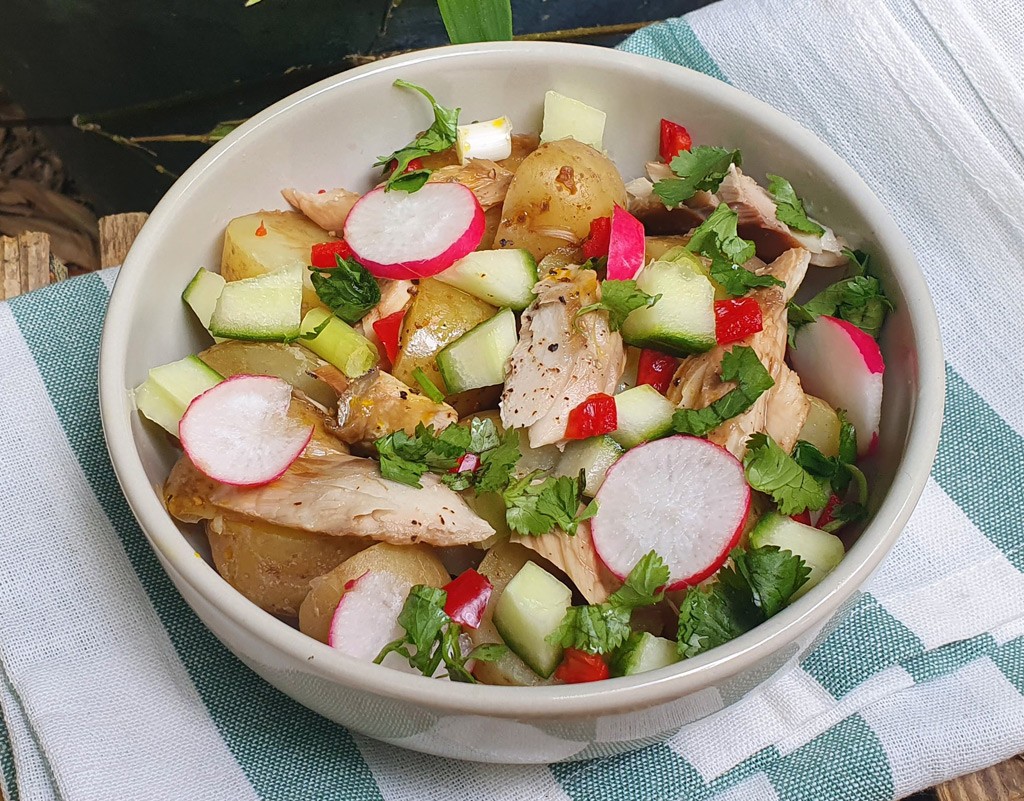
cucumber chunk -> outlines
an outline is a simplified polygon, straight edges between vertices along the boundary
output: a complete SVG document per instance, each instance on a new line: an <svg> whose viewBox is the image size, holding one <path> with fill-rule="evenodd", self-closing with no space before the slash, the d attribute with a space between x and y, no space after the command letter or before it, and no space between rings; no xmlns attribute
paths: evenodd
<svg viewBox="0 0 1024 801"><path fill-rule="evenodd" d="M581 469L585 472L585 489L583 494L591 498L595 496L604 480L607 471L618 459L624 451L622 446L608 435L581 440L569 441L555 468L555 475L574 477L578 476Z"/></svg>
<svg viewBox="0 0 1024 801"><path fill-rule="evenodd" d="M676 642L645 632L634 632L616 653L610 664L612 676L623 676L636 674L658 669L675 663L680 660Z"/></svg>
<svg viewBox="0 0 1024 801"><path fill-rule="evenodd" d="M798 598L815 586L840 563L845 555L845 548L841 540L832 534L798 522L777 512L769 512L762 517L751 531L749 536L752 547L774 546L800 557L811 570L808 580L793 595L791 600Z"/></svg>
<svg viewBox="0 0 1024 801"><path fill-rule="evenodd" d="M532 562L527 562L507 585L496 603L493 619L494 625L508 647L540 676L546 678L552 675L562 657L563 647L546 642L546 638L557 628L571 603L571 590L549 573Z"/></svg>
<svg viewBox="0 0 1024 801"><path fill-rule="evenodd" d="M557 92L549 90L545 93L542 129L540 139L542 143L571 137L598 150L602 149L603 135L606 118L605 112Z"/></svg>
<svg viewBox="0 0 1024 801"><path fill-rule="evenodd" d="M364 374L377 364L379 357L378 349L365 337L345 322L321 308L314 308L307 312L301 323L301 338L299 343L342 371L348 378L355 378ZM305 338L319 329L319 333L315 337Z"/></svg>
<svg viewBox="0 0 1024 801"><path fill-rule="evenodd" d="M675 261L659 261L651 263L640 272L636 279L638 288L650 295L663 296L652 307L634 310L627 318L622 328L623 339L627 344L654 349L680 357L709 350L716 344L716 334L714 308L714 288L702 271L687 259Z"/></svg>
<svg viewBox="0 0 1024 801"><path fill-rule="evenodd" d="M211 316L209 328L213 336L252 341L287 341L300 334L303 269L296 265L255 277L226 283Z"/></svg>
<svg viewBox="0 0 1024 801"><path fill-rule="evenodd" d="M209 271L204 268L200 268L182 293L182 299L192 310L205 328L209 328L210 321L226 282L220 274Z"/></svg>
<svg viewBox="0 0 1024 801"><path fill-rule="evenodd" d="M193 354L181 360L151 369L146 380L133 392L136 408L146 417L177 437L179 421L194 398L223 381L223 377Z"/></svg>
<svg viewBox="0 0 1024 801"><path fill-rule="evenodd" d="M608 435L625 449L631 448L641 443L666 435L672 428L672 418L676 408L653 387L645 384L632 388L615 396L618 428Z"/></svg>
<svg viewBox="0 0 1024 801"><path fill-rule="evenodd" d="M502 384L505 379L505 367L518 341L514 312L506 307L493 317L479 324L445 347L437 355L436 362L449 394Z"/></svg>
<svg viewBox="0 0 1024 801"><path fill-rule="evenodd" d="M474 251L456 262L449 268L434 277L438 280L494 305L520 311L528 307L534 298L532 290L538 279L536 260L528 251L520 249Z"/></svg>

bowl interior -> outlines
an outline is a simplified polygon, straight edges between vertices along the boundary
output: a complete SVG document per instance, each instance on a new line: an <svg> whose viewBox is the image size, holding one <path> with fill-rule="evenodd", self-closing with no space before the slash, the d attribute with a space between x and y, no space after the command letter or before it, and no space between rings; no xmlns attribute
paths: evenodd
<svg viewBox="0 0 1024 801"><path fill-rule="evenodd" d="M776 636L789 625L809 625L832 611L877 564L916 501L933 456L941 407L941 359L930 300L905 241L859 178L811 134L768 107L723 84L684 69L635 56L582 46L502 43L429 51L342 74L278 103L218 144L175 185L153 214L128 257L116 287L103 343L102 386L104 422L116 467L132 506L157 548L170 560L203 544L186 526L187 547L159 503L159 489L178 453L163 435L131 411L126 390L142 381L148 369L207 347L208 339L178 297L198 266L218 269L224 225L233 217L261 209L288 208L279 191L288 185L309 191L340 186L363 191L376 182L375 159L405 144L431 121L430 108L420 95L391 86L400 77L427 87L442 104L461 106L463 122L508 114L517 131L539 131L544 90L554 89L607 111L605 147L627 180L642 174L644 162L656 154L660 117L683 121L697 143L741 148L746 171L761 180L767 171L788 176L812 211L855 245L869 251L895 305L881 342L887 363L881 444L871 467L874 511L882 510L840 567L822 586L748 637ZM690 673L730 655L725 645L713 659L693 659L667 672L672 675ZM208 583L221 581L212 574L195 580Z"/></svg>

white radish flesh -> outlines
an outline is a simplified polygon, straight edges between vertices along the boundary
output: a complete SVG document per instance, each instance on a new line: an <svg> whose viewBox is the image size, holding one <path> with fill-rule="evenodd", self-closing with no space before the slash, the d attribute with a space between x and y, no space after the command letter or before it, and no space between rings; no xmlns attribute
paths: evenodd
<svg viewBox="0 0 1024 801"><path fill-rule="evenodd" d="M633 447L610 468L597 496L598 512L591 524L593 543L600 559L617 576L624 579L642 556L654 549L670 569L669 589L677 589L699 583L719 569L738 542L749 511L750 491L740 462L724 449L699 437L675 436Z"/></svg>
<svg viewBox="0 0 1024 801"><path fill-rule="evenodd" d="M646 242L643 224L621 206L616 205L612 216L607 267L607 278L613 280L629 280L634 278L644 265Z"/></svg>
<svg viewBox="0 0 1024 801"><path fill-rule="evenodd" d="M821 398L835 408L846 410L849 419L856 429L858 454L862 456L871 452L877 442L880 421L883 385L884 361L877 342L868 334L846 321L822 315L814 322L801 327L796 334L795 347L790 350L790 360L799 377L805 391Z"/></svg>
<svg viewBox="0 0 1024 801"><path fill-rule="evenodd" d="M344 237L359 262L378 278L407 279L429 277L445 270L457 260L474 251L481 241L485 228L484 213L473 192L460 183L426 183L421 189L412 193L380 187L364 195L354 206L346 219Z"/></svg>
<svg viewBox="0 0 1024 801"><path fill-rule="evenodd" d="M281 476L302 453L312 436L313 429L287 417L293 389L286 381L268 376L238 375L230 378L195 398L189 406L179 424L179 437L183 447L193 464L208 477L226 484L249 486L265 484Z"/></svg>
<svg viewBox="0 0 1024 801"><path fill-rule="evenodd" d="M404 633L397 619L412 586L407 579L385 571L370 570L347 584L331 621L328 640L330 646L357 659L372 661L387 644L402 637Z"/></svg>

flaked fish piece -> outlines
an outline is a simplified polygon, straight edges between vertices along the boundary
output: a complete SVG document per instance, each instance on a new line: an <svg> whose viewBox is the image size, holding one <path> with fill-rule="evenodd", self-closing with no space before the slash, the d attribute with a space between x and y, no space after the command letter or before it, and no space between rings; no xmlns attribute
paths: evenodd
<svg viewBox="0 0 1024 801"><path fill-rule="evenodd" d="M701 224L710 214L718 204L718 199L714 194L704 191L698 191L682 205L673 209L666 208L661 198L653 192L654 182L675 177L667 164L652 161L647 163L646 168L647 177L637 178L626 185L627 197L627 210L643 222L647 234L682 234Z"/></svg>
<svg viewBox="0 0 1024 801"><path fill-rule="evenodd" d="M588 603L597 604L605 602L610 594L622 586L622 581L609 571L600 560L593 545L589 522L585 521L578 525L576 536L569 536L557 529L540 536L519 535L513 534L511 541L523 545L546 559L565 573L573 582Z"/></svg>
<svg viewBox="0 0 1024 801"><path fill-rule="evenodd" d="M361 196L357 193L338 188L321 193L309 193L286 187L280 192L286 201L316 224L333 235L340 235L350 210Z"/></svg>
<svg viewBox="0 0 1024 801"><path fill-rule="evenodd" d="M752 433L767 432L786 451L791 450L807 417L809 406L797 375L785 362L788 328L787 303L802 281L808 267L810 254L802 248L787 251L763 270L785 282L787 287L770 287L757 289L750 293L762 308L763 330L739 342L725 346L717 346L708 352L684 359L673 378L666 395L678 408L701 409L718 400L735 387L735 383L722 381L720 375L722 358L733 346L748 346L752 348L775 382L774 386L762 394L746 411L726 421L708 434L708 439L722 446L739 459L746 453L746 441Z"/></svg>
<svg viewBox="0 0 1024 801"><path fill-rule="evenodd" d="M740 236L755 243L758 257L767 262L777 259L788 249L803 248L810 253L810 263L816 266L829 267L841 266L847 263L847 258L841 253L846 244L826 225L824 235L818 236L795 231L776 217L776 202L765 188L732 164L716 193L720 201L727 204L738 216L737 230Z"/></svg>
<svg viewBox="0 0 1024 801"><path fill-rule="evenodd" d="M349 381L343 392L339 395L337 425L329 428L344 443L367 445L379 438L400 430L412 435L419 424L433 427L439 431L458 420L457 411L446 403L438 403L423 395L415 393L404 383L389 373L375 369L360 377Z"/></svg>
<svg viewBox="0 0 1024 801"><path fill-rule="evenodd" d="M494 529L470 509L463 499L430 473L421 477L422 490L384 479L375 461L343 454L315 458L301 457L278 479L264 486L247 488L218 483L201 474L184 455L171 471L164 488L165 503L171 515L186 522L204 521L226 513L316 534L362 537L395 544L427 543L438 546L453 546L483 541L494 534Z"/></svg>
<svg viewBox="0 0 1024 801"><path fill-rule="evenodd" d="M443 167L432 172L428 180L430 182L458 182L471 190L485 211L504 202L513 173L493 161L485 159L469 159L465 165L452 165Z"/></svg>
<svg viewBox="0 0 1024 801"><path fill-rule="evenodd" d="M553 443L563 448L568 413L593 393L614 394L625 364L625 354L621 334L610 331L606 312L598 311L576 317L581 308L600 301L600 288L595 271L560 264L546 270L533 290L536 298L523 314L519 341L509 361L501 404L501 418L505 428L528 428L530 447L536 448Z"/></svg>

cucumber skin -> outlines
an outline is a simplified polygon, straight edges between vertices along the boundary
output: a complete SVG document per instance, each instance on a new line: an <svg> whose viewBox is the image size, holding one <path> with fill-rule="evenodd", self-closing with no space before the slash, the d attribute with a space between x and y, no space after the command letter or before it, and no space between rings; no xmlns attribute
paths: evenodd
<svg viewBox="0 0 1024 801"><path fill-rule="evenodd" d="M546 642L545 637L555 630L571 603L571 591L560 581L532 562L527 562L504 589L495 606L492 622L507 646L540 677L549 678L554 672L562 658L563 648ZM545 584L544 590L564 596L564 607L559 599L551 609L544 609L540 603L531 604L535 607L541 606L540 612L558 611L558 619L550 631L541 633L541 641L531 642L532 637L522 637L517 620L509 620L510 616L526 617L528 613L516 600L519 587L535 583ZM527 599L537 600L528 594Z"/></svg>
<svg viewBox="0 0 1024 801"><path fill-rule="evenodd" d="M637 277L637 287L651 295L662 294L662 299L652 307L639 309L631 313L623 325L621 331L624 342L634 346L653 349L680 357L706 352L716 345L713 308L714 289L702 271L687 260L651 262ZM685 302L692 303L700 300L701 294L707 303L709 329L704 334L676 331L664 328L660 318L665 312L657 304L678 302L681 293ZM676 271L682 275L665 274L667 271Z"/></svg>
<svg viewBox="0 0 1024 801"><path fill-rule="evenodd" d="M519 250L473 251L450 268L434 277L439 280L493 305L507 307L517 312L525 310L534 300L532 289L539 277L536 261L529 251ZM517 269L522 269L529 282L529 286L523 285L523 292L515 294L500 292L496 294L491 291L476 291L484 285L484 279L465 274L472 271L472 261L484 258L497 259L484 254L515 254L522 261Z"/></svg>
<svg viewBox="0 0 1024 801"><path fill-rule="evenodd" d="M302 269L283 268L276 271L226 284L217 303L210 321L209 331L213 336L246 341L267 342L288 342L300 334L301 323ZM232 323L218 318L218 312L223 316L225 312L223 304L227 301L238 305L237 293L251 291L258 285L260 291L274 293L279 296L272 299L273 305L294 305L295 319L275 327L264 324ZM249 303L250 308L261 306L265 307L265 299L257 295L257 303ZM276 316L280 309L274 307L272 316ZM263 313L265 308L256 308L257 314ZM269 292L266 284L270 284Z"/></svg>
<svg viewBox="0 0 1024 801"><path fill-rule="evenodd" d="M205 328L209 328L210 321L220 295L226 283L221 275L200 267L182 293L182 299L190 308ZM208 304L210 290L217 286L216 295L212 300L212 305ZM203 293L203 297L196 297L196 293ZM208 310L200 307L209 306Z"/></svg>
<svg viewBox="0 0 1024 801"><path fill-rule="evenodd" d="M646 632L634 632L611 660L611 671L613 676L627 676L658 669L678 662L681 658L678 653L676 643Z"/></svg>
<svg viewBox="0 0 1024 801"><path fill-rule="evenodd" d="M480 329L486 326L491 327L501 325L510 315L512 320L512 331L511 348L502 361L506 364L517 343L514 318L510 309L506 308L501 310L493 317L478 324L438 352L436 359L437 366L449 394L502 384L505 378L504 367L499 380L481 385L471 380L464 383L455 368L453 352L461 342L464 348L470 343L464 341L475 333L480 336Z"/></svg>
<svg viewBox="0 0 1024 801"><path fill-rule="evenodd" d="M620 427L608 435L623 448L628 449L645 442L660 438L672 431L672 416L675 410L671 403L653 388L647 385L639 385L615 396ZM622 428L622 422L628 418L629 405L623 408L623 399L641 398L649 395L649 400L633 401L641 405L645 412L659 406L664 410L665 417L659 424L656 420L652 427L640 430L634 425L631 430Z"/></svg>
<svg viewBox="0 0 1024 801"><path fill-rule="evenodd" d="M781 550L789 551L803 560L811 570L807 580L793 595L790 602L802 596L819 583L840 563L845 555L845 548L841 540L834 535L816 528L798 522L776 512L769 512L762 517L750 532L749 540L752 547L776 546ZM794 546L794 540L802 540L813 545L813 549L802 547L799 552Z"/></svg>
<svg viewBox="0 0 1024 801"><path fill-rule="evenodd" d="M683 358L687 356L706 352L716 345L716 340L682 335L674 335L667 332L658 334L644 335L623 335L623 341L630 345L657 350L670 355Z"/></svg>

